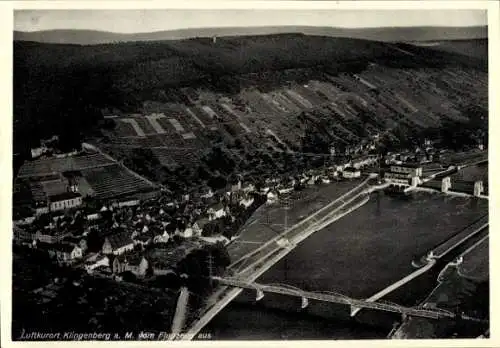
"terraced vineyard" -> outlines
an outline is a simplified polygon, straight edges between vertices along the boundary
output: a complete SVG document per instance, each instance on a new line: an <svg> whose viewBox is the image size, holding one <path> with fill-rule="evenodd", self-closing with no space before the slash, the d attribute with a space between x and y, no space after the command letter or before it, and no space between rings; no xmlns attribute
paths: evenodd
<svg viewBox="0 0 500 348"><path fill-rule="evenodd" d="M113 161L99 153L91 153L89 154L85 154L62 158L53 157L34 160L25 162L18 174L18 178L38 176L69 171L77 171L89 168L94 168L114 164Z"/></svg>
<svg viewBox="0 0 500 348"><path fill-rule="evenodd" d="M236 94L214 92L201 87L179 89L177 93L189 95L190 103L145 102L139 115L121 115L115 122L121 125L107 133L110 140L108 145L117 149L134 147L151 149L161 165L172 170L180 167L195 168L205 152L211 148L217 138L225 145L244 140L247 153L257 149L267 149L272 151L311 152L327 153L331 145L342 152L346 147L355 148L363 144L373 143L376 138L390 142L407 138L400 131L415 133L437 129L448 122L464 122L475 115L466 112L472 107L487 111L487 74L479 70L463 69L453 66L442 68L425 67L412 69L394 68L372 63L367 68L356 73L336 73L325 71L298 69L294 73L301 76L301 82L282 82L282 86L269 88L262 84L242 89ZM255 74L226 77L227 82L244 86L247 78L253 79ZM132 118L140 130L132 137L130 128L123 127ZM280 73L268 74L277 80ZM314 143L309 143L311 134L314 139ZM290 75L290 69L281 74ZM472 99L465 95L475 95ZM265 72L261 79L267 78Z"/></svg>
<svg viewBox="0 0 500 348"><path fill-rule="evenodd" d="M132 174L122 167L116 164L109 166L85 170L81 172L94 191L96 199L107 199L118 196L122 196L145 190L151 190L153 187L145 181Z"/></svg>
<svg viewBox="0 0 500 348"><path fill-rule="evenodd" d="M220 38L215 46L208 38L143 44L111 45L103 52L100 47L80 47L19 43L14 46L20 71L35 74L34 67L48 74L73 69L71 62L81 62L83 72L87 69L98 83L90 86L82 79L82 102L100 109L92 116L99 119L102 110L109 118L108 127L101 127L91 140L102 148L121 154L118 159L139 162L133 149L144 149L152 157L140 173L163 182L166 173L152 173L180 169L192 181L206 153L217 147L241 151L243 163L235 162L235 169L252 172L245 156L258 150L263 153L286 151L295 153L312 152L323 154L333 147L337 154L355 153L365 146L381 151L411 148L426 138L438 138L451 147L475 146L486 139L488 98L487 69L472 58L405 44L388 44L380 42L289 34ZM54 90L19 82L21 94L49 114L57 107L61 89L69 83L62 77L74 75L58 73L54 81L39 80ZM260 156L253 165L253 175L260 176L284 165ZM57 119L44 121L44 128L64 130L64 111ZM92 123L84 112L74 117L82 120L82 131ZM16 105L19 115L28 115L22 103ZM215 164L209 175L217 177L220 170ZM48 63L43 66L32 57L41 57ZM29 118L17 125L21 128L30 124ZM53 61L52 49L62 61ZM48 93L35 93L35 87Z"/></svg>
<svg viewBox="0 0 500 348"><path fill-rule="evenodd" d="M16 181L17 185L27 184L26 188L35 201L45 201L47 197L67 191L69 184L68 180L65 176L67 172L76 178L79 187L79 191L84 197L89 195L99 199L110 199L135 193L155 190L156 186L125 168L109 157L97 152L93 153L84 152L73 156L63 158L49 157L26 162L21 168Z"/></svg>

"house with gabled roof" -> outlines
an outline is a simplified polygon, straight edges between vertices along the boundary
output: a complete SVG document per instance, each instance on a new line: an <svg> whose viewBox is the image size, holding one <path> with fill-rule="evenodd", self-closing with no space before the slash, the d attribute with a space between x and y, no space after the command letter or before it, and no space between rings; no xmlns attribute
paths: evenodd
<svg viewBox="0 0 500 348"><path fill-rule="evenodd" d="M80 206L82 203L82 197L80 193L74 192L63 192L63 193L52 195L48 197L49 203L49 211L56 211L61 210L68 209Z"/></svg>
<svg viewBox="0 0 500 348"><path fill-rule="evenodd" d="M252 183L247 183L246 185L242 187L243 192L247 194L251 192L255 191L255 185Z"/></svg>
<svg viewBox="0 0 500 348"><path fill-rule="evenodd" d="M253 204L254 200L255 199L251 196L245 196L240 199L238 203L245 208L247 208Z"/></svg>
<svg viewBox="0 0 500 348"><path fill-rule="evenodd" d="M39 230L34 233L33 238L35 240L46 243L56 243L61 242L63 238L68 236L72 234L71 233L70 231L53 227L55 228L44 228L43 230Z"/></svg>
<svg viewBox="0 0 500 348"><path fill-rule="evenodd" d="M208 199L213 197L214 196L214 192L210 189L212 188L206 187L208 188L203 188L201 192L199 193L201 194L200 197L204 199Z"/></svg>
<svg viewBox="0 0 500 348"><path fill-rule="evenodd" d="M144 246L149 244L153 241L154 235L153 237L152 233L147 233L136 236L134 239L133 238L135 244L140 244Z"/></svg>
<svg viewBox="0 0 500 348"><path fill-rule="evenodd" d="M15 241L20 244L31 244L33 241L33 235L31 232L21 228L18 226L14 225L13 228L13 236Z"/></svg>
<svg viewBox="0 0 500 348"><path fill-rule="evenodd" d="M149 263L145 257L141 255L137 254L126 257L125 266L126 271L129 271L133 273L138 277L144 277L149 266Z"/></svg>
<svg viewBox="0 0 500 348"><path fill-rule="evenodd" d="M70 264L82 258L82 252L81 248L76 245L69 244L63 243L58 243L50 245L50 251L53 255L55 254L58 264Z"/></svg>
<svg viewBox="0 0 500 348"><path fill-rule="evenodd" d="M230 241L228 238L222 235L216 235L214 236L204 237L200 237L201 240L210 244L222 243L225 245L227 245Z"/></svg>
<svg viewBox="0 0 500 348"><path fill-rule="evenodd" d="M208 217L201 217L199 218L193 222L192 228L193 228L194 235L199 236L200 236L202 232L205 225L210 221Z"/></svg>
<svg viewBox="0 0 500 348"><path fill-rule="evenodd" d="M230 192L237 192L241 190L242 188L242 184L241 180L238 179L231 181Z"/></svg>
<svg viewBox="0 0 500 348"><path fill-rule="evenodd" d="M224 203L223 202L219 202L209 207L207 211L208 217L209 215L209 220L213 220L221 217L226 216L227 209L226 208Z"/></svg>
<svg viewBox="0 0 500 348"><path fill-rule="evenodd" d="M273 190L268 191L266 197L267 195L267 203L271 204L277 202L279 198L279 193L278 191L273 189Z"/></svg>
<svg viewBox="0 0 500 348"><path fill-rule="evenodd" d="M104 241L102 251L105 254L110 254L119 255L134 248L134 244L129 232L121 232L116 234L107 236Z"/></svg>
<svg viewBox="0 0 500 348"><path fill-rule="evenodd" d="M360 170L353 167L348 167L344 169L342 173L344 178L348 178L349 179L354 178L358 178L362 175L361 174Z"/></svg>
<svg viewBox="0 0 500 348"><path fill-rule="evenodd" d="M106 267L110 266L109 263L109 259L108 257L104 255L99 255L101 256L97 256L95 260L90 261L90 260L85 263L85 268L88 273L92 273L93 271L101 266L105 266Z"/></svg>
<svg viewBox="0 0 500 348"><path fill-rule="evenodd" d="M75 245L81 248L84 253L87 249L88 248L86 239L72 236L68 236L64 238L63 237L63 242L67 242L66 243Z"/></svg>
<svg viewBox="0 0 500 348"><path fill-rule="evenodd" d="M170 237L170 235L166 232L168 231L164 231L164 233L160 235L156 235L153 240L153 243L157 244L162 243L167 243L169 241Z"/></svg>
<svg viewBox="0 0 500 348"><path fill-rule="evenodd" d="M136 276L141 277L145 276L147 270L149 266L149 263L145 257L138 253L128 253L116 256L113 260L112 265L113 274L117 274L129 271L135 274Z"/></svg>

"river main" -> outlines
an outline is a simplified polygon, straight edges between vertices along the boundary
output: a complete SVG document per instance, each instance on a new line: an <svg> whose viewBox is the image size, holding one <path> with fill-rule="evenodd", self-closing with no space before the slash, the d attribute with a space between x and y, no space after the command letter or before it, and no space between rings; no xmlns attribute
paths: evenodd
<svg viewBox="0 0 500 348"><path fill-rule="evenodd" d="M487 200L444 196L438 193L413 193L409 198L396 198L379 193L372 193L368 203L308 238L281 261L259 278L258 283L283 283L311 291L336 291L355 298L367 298L413 271L411 261L487 212ZM370 319L363 320L363 311L358 319L349 319L348 308L322 303L311 304L306 310L300 310L300 299L269 295L255 304L254 293L245 291L232 303L216 316L205 329L216 339L331 339L384 338L388 332L387 326L373 326ZM405 287L404 291L396 291L388 296L389 300L407 305L414 305L417 299L433 287L435 278L431 275ZM260 214L264 220L266 214Z"/></svg>

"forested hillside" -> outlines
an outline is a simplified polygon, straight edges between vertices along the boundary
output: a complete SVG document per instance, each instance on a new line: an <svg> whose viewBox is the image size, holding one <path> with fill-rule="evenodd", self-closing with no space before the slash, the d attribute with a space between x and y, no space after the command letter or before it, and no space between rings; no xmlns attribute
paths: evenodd
<svg viewBox="0 0 500 348"><path fill-rule="evenodd" d="M150 98L156 89L196 84L200 81L216 82L223 75L312 66L359 60L364 63L376 57L395 55L394 51L379 43L360 40L326 38L284 34L258 37L222 38L213 46L211 39L194 39L164 42L138 42L87 46L50 44L19 41L14 42L14 101L15 139L28 139L34 143L25 145L36 145L37 139L48 136L53 132L73 138L80 132L85 130L99 118L99 108L110 106L132 111L144 100ZM24 149L16 140L16 153Z"/></svg>
<svg viewBox="0 0 500 348"><path fill-rule="evenodd" d="M18 161L28 157L29 148L38 145L39 140L56 134L60 136L60 146L64 151L76 147L83 138L102 139L115 137L123 128L113 131L114 123L106 122L109 129L103 128L103 109L120 114L146 114L159 111L166 112L167 117L176 117L196 138L197 145L181 144L188 149L192 146L201 147L208 151L215 145L223 150L231 148L232 154L223 155L245 170L258 157L261 164L268 160L259 155L269 150L269 146L297 151L326 151L333 145L342 148L358 145L378 132L384 131L386 142L407 146L427 134L441 134L445 123L447 131L461 130L466 133L461 139L471 139L467 130L487 126L484 91L477 91L479 98L471 103L460 95L476 88L473 81L468 87L458 87L447 79L455 79L456 71L441 82L433 82L444 68L467 71L467 82L479 73L483 79L487 63L454 53L432 50L407 44L389 44L373 41L289 34L218 38L216 42L200 38L174 41L135 42L86 46L52 44L18 41L14 42L14 148ZM168 159L154 148L167 146L165 138L147 135L146 139L127 139L125 144L145 150L126 151L112 139L109 150L123 156L128 163L140 164L138 170L161 182L181 174L187 179L196 177L196 170L209 170L207 178L228 177L208 162L207 166L166 169L176 160ZM390 106L394 92L412 81L400 79L407 74L415 76L411 71L418 71L429 86L421 92L419 109L429 109L410 116L406 112L408 101L401 97L398 106ZM211 128L198 128L190 116L179 116L186 108L212 108ZM374 63L378 66L377 88L366 87L356 76L368 70ZM342 102L351 117L345 118L337 108L336 95L351 95ZM291 160L276 161L280 156L269 155L269 164L280 162L281 169L284 173ZM443 100L426 103L431 85L441 89L434 97ZM311 80L333 85L316 87L313 92L308 84ZM452 106L449 119L441 105L444 100ZM358 94L370 102L368 109L357 101ZM241 135L238 124L249 129ZM407 90L404 95L408 99L413 91ZM227 103L237 111L228 112ZM470 117L475 121L463 126ZM148 161L141 160L149 152ZM452 86L452 95L445 90ZM185 124L182 117L191 119ZM160 174L160 169L171 174Z"/></svg>

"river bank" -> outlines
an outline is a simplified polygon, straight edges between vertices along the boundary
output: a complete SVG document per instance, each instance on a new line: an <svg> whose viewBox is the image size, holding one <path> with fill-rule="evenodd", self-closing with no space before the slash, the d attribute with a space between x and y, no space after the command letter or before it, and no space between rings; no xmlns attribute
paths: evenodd
<svg viewBox="0 0 500 348"><path fill-rule="evenodd" d="M247 252L244 256L232 263L226 271L229 276L236 276L246 282L256 281L260 276L271 268L288 254L306 238L367 203L369 199L366 190L370 178L366 178L359 183L355 181L349 181L350 185L356 185L333 200L327 198L324 205L320 209L310 213L304 218L300 215L298 222L286 229L286 222L283 231L277 231L277 235L267 240L251 252ZM186 334L191 340L222 309L239 295L244 289L221 286L216 288L206 301L206 305L195 312L191 312L193 320ZM291 200L290 196L284 199L287 203L279 209L284 212L285 220L289 209L294 206L289 204ZM305 195L304 199L308 199L311 195ZM300 208L297 212L304 212Z"/></svg>
<svg viewBox="0 0 500 348"><path fill-rule="evenodd" d="M422 303L427 306L434 306L457 313L463 313L475 318L489 320L489 267L488 257L489 245L487 236L481 238L468 249L463 252L454 262L447 265L440 273L437 280L438 284ZM438 322L413 317L405 320L402 324L394 333L391 338L396 339L406 338L410 339L427 338L446 338L450 337L469 338L476 338L490 328L487 323L477 323L461 320L442 321Z"/></svg>
<svg viewBox="0 0 500 348"><path fill-rule="evenodd" d="M316 212L322 209L337 198L348 192L364 181L362 180L349 180L326 185L317 185L306 188L300 191L294 191L275 203L270 204L266 204L258 208L238 233L238 238L233 241L228 247L229 254L233 263L238 261L242 257L256 249L261 245L274 238L288 228L296 224Z"/></svg>

